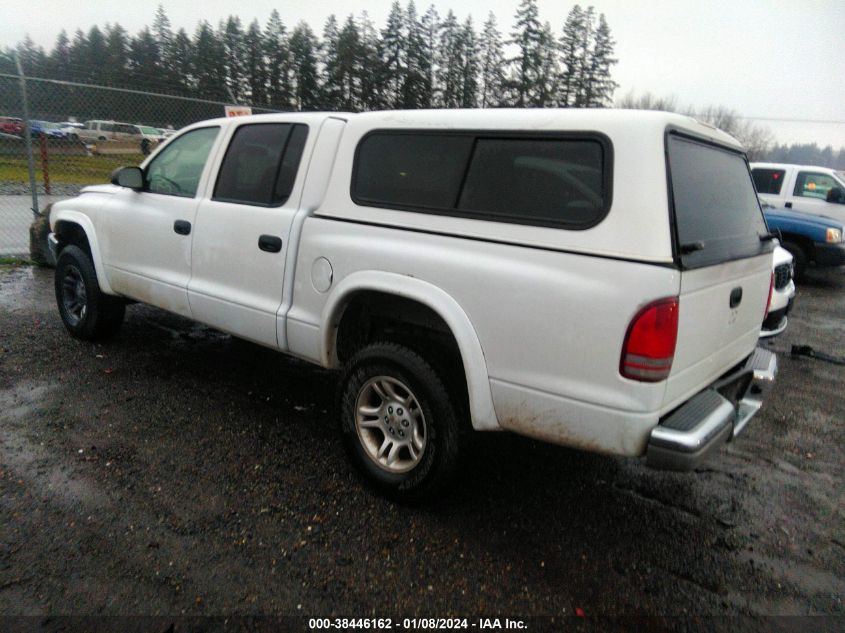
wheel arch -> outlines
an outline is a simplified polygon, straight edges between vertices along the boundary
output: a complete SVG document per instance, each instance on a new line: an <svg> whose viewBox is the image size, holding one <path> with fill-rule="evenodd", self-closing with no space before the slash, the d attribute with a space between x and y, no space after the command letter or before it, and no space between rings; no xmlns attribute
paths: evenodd
<svg viewBox="0 0 845 633"><path fill-rule="evenodd" d="M90 254L97 276L97 280L101 290L106 294L114 294L109 284L102 261L101 252L92 221L88 216L78 211L59 209L54 208L50 218L52 231L58 240L61 246L72 243L76 243L80 235L85 237L85 245L80 246Z"/></svg>
<svg viewBox="0 0 845 633"><path fill-rule="evenodd" d="M337 352L338 329L346 309L357 296L365 292L378 292L417 302L430 309L443 320L457 344L466 381L471 421L476 430L495 430L500 428L495 412L484 353L476 332L468 316L453 297L440 288L428 282L410 276L380 271L360 271L347 276L333 289L323 309L321 317L321 361L324 366L335 368L339 364Z"/></svg>

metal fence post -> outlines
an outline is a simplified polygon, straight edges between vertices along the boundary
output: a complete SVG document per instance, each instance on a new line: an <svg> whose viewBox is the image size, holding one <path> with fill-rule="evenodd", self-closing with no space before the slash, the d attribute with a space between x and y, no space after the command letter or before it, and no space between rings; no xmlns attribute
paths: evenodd
<svg viewBox="0 0 845 633"><path fill-rule="evenodd" d="M29 121L28 101L26 87L26 79L18 55L14 54L17 69L20 82L24 123L24 132L28 163L29 178L32 198L32 211L34 216L40 215L35 174L35 168Z"/></svg>

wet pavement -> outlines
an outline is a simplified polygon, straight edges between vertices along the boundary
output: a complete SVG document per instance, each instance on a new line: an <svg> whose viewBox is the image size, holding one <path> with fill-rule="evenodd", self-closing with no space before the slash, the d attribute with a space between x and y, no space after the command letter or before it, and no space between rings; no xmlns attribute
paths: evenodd
<svg viewBox="0 0 845 633"><path fill-rule="evenodd" d="M108 344L88 344L67 337L54 307L51 270L0 267L0 614L256 614L325 616L570 615L689 615L845 614L845 366L780 354L780 373L774 393L740 438L694 474L661 473L645 469L638 461L587 454L503 434L475 435L451 490L424 508L390 504L364 487L345 457L333 416L335 375L146 306L130 306L122 331ZM845 357L845 270L817 274L800 287L788 331L769 346L786 352L794 342ZM753 618L733 628L755 628Z"/></svg>

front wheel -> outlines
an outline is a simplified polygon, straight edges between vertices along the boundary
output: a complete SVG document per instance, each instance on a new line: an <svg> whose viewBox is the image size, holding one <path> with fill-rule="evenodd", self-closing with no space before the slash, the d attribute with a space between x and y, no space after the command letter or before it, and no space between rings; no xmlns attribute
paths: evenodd
<svg viewBox="0 0 845 633"><path fill-rule="evenodd" d="M796 282L803 278L808 266L809 258L803 247L794 242L788 241L784 241L782 247L790 253L793 257L793 275Z"/></svg>
<svg viewBox="0 0 845 633"><path fill-rule="evenodd" d="M429 496L442 487L453 473L458 458L459 430L458 414L442 379L430 363L417 353L399 344L382 342L369 345L360 350L348 363L340 383L340 404L341 430L348 450L354 463L372 485L392 497L404 500L415 500Z"/></svg>
<svg viewBox="0 0 845 633"><path fill-rule="evenodd" d="M100 289L93 264L87 254L76 245L69 245L62 250L57 261L55 273L55 293L60 316L68 332L74 337L86 340L106 339L118 330L123 320L126 306L122 300L103 294Z"/></svg>

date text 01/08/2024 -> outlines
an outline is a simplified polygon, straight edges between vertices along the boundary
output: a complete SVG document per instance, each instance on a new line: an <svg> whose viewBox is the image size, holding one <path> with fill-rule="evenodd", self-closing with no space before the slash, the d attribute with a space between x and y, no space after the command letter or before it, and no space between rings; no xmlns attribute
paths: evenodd
<svg viewBox="0 0 845 633"><path fill-rule="evenodd" d="M309 630L332 629L348 630L352 629L371 630L384 630L399 629L422 630L476 629L485 630L518 630L527 628L526 622L518 619L482 618L472 620L465 618L406 618L395 621L389 618L311 618L308 622Z"/></svg>

